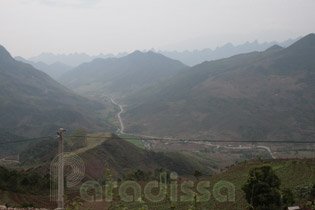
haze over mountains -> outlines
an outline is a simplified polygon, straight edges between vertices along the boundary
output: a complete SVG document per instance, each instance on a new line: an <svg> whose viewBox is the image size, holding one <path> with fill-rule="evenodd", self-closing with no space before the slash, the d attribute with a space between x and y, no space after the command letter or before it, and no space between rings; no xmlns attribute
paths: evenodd
<svg viewBox="0 0 315 210"><path fill-rule="evenodd" d="M26 171L24 175L16 175L24 179L0 190L6 190L10 194L5 199L10 201L15 199L16 185L24 186L26 173L49 174L51 161L57 154L58 142L53 136L60 126L75 131L64 137L64 151L78 155L84 163L85 173L81 184L88 180L97 180L103 183L105 174L110 170L112 179L146 181L158 179L160 171L177 171L180 180L204 175L203 179L226 180L227 175L236 168L245 168L253 163L247 159L254 158L275 159L288 154L291 158L293 153L306 157L312 153L311 148L287 144L270 146L262 141L314 141L315 134L315 34L309 34L286 48L275 44L262 52L254 51L212 61L206 61L192 67L158 53L137 51L119 58L98 58L73 68L63 64L51 64L37 63L20 58L13 59L6 49L0 45L0 133L2 137L0 141L0 164L10 165ZM28 143L25 138L50 135L45 140ZM245 140L262 144L256 147L244 142L233 143L233 140ZM190 141L188 138L217 140L215 144L202 141ZM296 170L296 160L285 164L293 167L284 170ZM2 174L17 174L16 170L6 173L2 167ZM234 175L233 179L240 187L239 178ZM175 138L180 141L172 139L158 139L165 136ZM64 174L70 174L70 170L66 166ZM227 51L233 53L231 46L226 46ZM220 140L232 140L228 145ZM229 168L225 173L218 173L224 169ZM115 101L110 102L108 97L113 97ZM307 169L311 172L309 165L303 165ZM48 74L57 79L60 83L51 78ZM95 101L90 98L99 99L103 101ZM118 129L118 117L121 129ZM226 166L235 162L232 167ZM266 160L258 162L262 165ZM22 192L30 193L29 189ZM238 175L245 175L244 171Z"/></svg>
<svg viewBox="0 0 315 210"><path fill-rule="evenodd" d="M121 58L96 59L89 63L85 63L75 68L63 75L58 80L63 84L79 93L86 95L118 95L120 96L128 94L158 83L170 77L175 75L187 67L180 62L166 57L160 54L149 52L144 53L139 51L136 51L126 56Z"/></svg>
<svg viewBox="0 0 315 210"><path fill-rule="evenodd" d="M296 39L289 39L285 41L281 42L275 42L277 41L260 43L257 41L244 43L244 44L235 46L230 43L212 50L208 48L202 50L188 51L179 52L175 51L162 51L160 50L156 52L170 58L180 61L186 65L191 66L201 63L205 61L209 61L229 57L238 54L256 51L263 51L275 44L286 47L295 42L298 38ZM96 56L90 56L85 53L61 54L43 53L37 56L26 59L19 56L15 57L16 60L26 63L31 64L33 67L46 73L54 79L57 80L65 74L72 69L77 67L82 64L91 62L95 59L120 58L125 56L129 54L124 52L116 55L112 54L100 54Z"/></svg>
<svg viewBox="0 0 315 210"><path fill-rule="evenodd" d="M19 57L15 57L15 60L23 62L23 63L27 63L31 65L35 68L44 72L50 76L54 79L56 79L60 77L62 75L69 71L72 67L67 65L63 63L57 62L51 64L47 64L42 62L34 62L23 58L18 56Z"/></svg>
<svg viewBox="0 0 315 210"><path fill-rule="evenodd" d="M5 48L0 45L0 117L0 124L1 130L10 132L25 136L32 136L45 135L55 133L56 129L64 126L69 129L73 129L81 127L91 130L106 130L111 129L114 127L101 117L106 109L104 104L89 100L77 95L70 90L61 85L44 73L34 68L30 65L14 60Z"/></svg>
<svg viewBox="0 0 315 210"><path fill-rule="evenodd" d="M74 67L75 67L83 63L90 62L95 59L98 58L102 58L121 57L127 55L127 53L120 53L116 55L112 54L100 54L96 56L91 56L85 53L81 53L63 54L58 54L56 55L52 53L42 53L42 54L30 58L27 60L37 63L37 62L41 62L45 63L49 65L56 63L63 63L69 66Z"/></svg>
<svg viewBox="0 0 315 210"><path fill-rule="evenodd" d="M315 108L315 35L311 33L287 48L275 46L263 52L254 52L235 56L225 59L202 63L180 73L165 82L132 95L125 98L124 103L128 105L127 110L122 116L125 120L126 125L126 132L151 134L156 135L160 134L183 138L188 137L208 137L220 139L275 140L310 140L314 138L315 132L314 126Z"/></svg>
<svg viewBox="0 0 315 210"><path fill-rule="evenodd" d="M186 51L181 52L173 51L157 51L166 56L180 61L187 65L192 66L199 64L205 61L218 60L216 59L226 58L238 54L251 52L258 51L263 51L276 44L281 46L286 47L290 45L296 41L301 37L294 39L289 39L285 41L281 42L275 42L277 41L259 43L257 40L253 42L247 42L243 44L239 45L235 45L228 43L223 46L217 48L213 50L208 48L202 50Z"/></svg>
<svg viewBox="0 0 315 210"><path fill-rule="evenodd" d="M314 73L312 69L314 49L313 42L314 34L310 34L286 48L275 45L262 52L252 52L210 62L204 62L191 68L176 60L171 59L155 52L142 52L138 51L119 58L99 58L62 73L63 69L59 68L60 72L54 72L60 82L76 92L89 97L111 96L118 97L127 107L123 117L127 131L133 133L152 134L160 136L203 137L211 137L227 139L261 139L266 140L275 138L288 139L310 138L312 132L310 112L314 109L313 102L314 98L313 91ZM107 128L113 129L112 125L96 116L94 110L106 110L108 106L81 98L51 79L45 74L41 73L30 66L14 60L3 47L2 52L2 75L6 74L6 83L2 83L3 112L8 114L10 108L22 113L18 115L9 115L9 123L4 126L5 130L13 127L18 128L18 133L28 133L26 127L40 127L36 120L47 122L43 132L50 130L61 123L66 124L70 123L70 129L79 126L94 129L100 129L105 123ZM235 52L232 46L227 45L220 50L225 49L231 53ZM268 43L263 46L256 43L252 43L247 46L266 47ZM238 50L244 50L246 45L238 46ZM47 116L53 116L50 122L46 121ZM293 40L289 40L282 45L288 44ZM26 62L31 62L20 58L16 58ZM62 114L58 114L57 110L61 110ZM62 116L67 116L65 122ZM40 63L33 63L35 67ZM27 71L31 72L24 76Z"/></svg>
<svg viewBox="0 0 315 210"><path fill-rule="evenodd" d="M171 51L161 50L155 51L153 48L152 52L153 51L166 56L170 58L178 60L187 65L191 66L196 65L205 61L209 61L229 57L238 54L256 51L263 51L272 46L277 44L283 47L287 47L299 39L300 37L293 39L289 39L285 41L281 42L274 41L270 42L265 42L261 43L257 41L251 42L247 42L243 44L239 45L235 45L228 43L222 46L219 46L215 49L206 48L201 50L188 51L188 50L180 52L178 51ZM44 71L46 67L42 67L44 63L50 66L56 63L60 64L61 63L65 65L73 68L78 66L83 63L87 63L93 61L94 59L101 58L105 59L108 58L118 58L126 56L129 53L123 52L116 54L100 54L95 56L91 56L85 53L60 54L46 53L41 53L40 55L32 57L28 59L23 58L19 56L15 57L15 59L31 64L38 65L34 67ZM56 68L57 72L59 70Z"/></svg>
<svg viewBox="0 0 315 210"><path fill-rule="evenodd" d="M0 210L201 210L289 210L294 209L315 210L315 0L202 0L198 1L184 0L0 0Z"/></svg>

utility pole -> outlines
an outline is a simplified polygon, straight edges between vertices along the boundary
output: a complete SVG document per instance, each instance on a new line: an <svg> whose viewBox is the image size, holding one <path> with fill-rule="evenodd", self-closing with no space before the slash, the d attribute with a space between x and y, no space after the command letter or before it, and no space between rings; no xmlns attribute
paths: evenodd
<svg viewBox="0 0 315 210"><path fill-rule="evenodd" d="M252 159L256 159L258 157L257 150L256 151L257 147L257 142L256 141L252 141Z"/></svg>
<svg viewBox="0 0 315 210"><path fill-rule="evenodd" d="M63 149L63 133L67 131L61 127L57 133L57 134L59 138L58 151L58 190L58 205L57 209L60 210L64 210L64 168Z"/></svg>

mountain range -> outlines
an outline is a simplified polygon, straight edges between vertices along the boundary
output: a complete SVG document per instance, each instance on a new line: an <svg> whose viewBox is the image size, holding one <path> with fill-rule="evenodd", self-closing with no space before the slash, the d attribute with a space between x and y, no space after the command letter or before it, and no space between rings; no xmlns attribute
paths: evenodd
<svg viewBox="0 0 315 210"><path fill-rule="evenodd" d="M157 52L166 56L180 61L187 65L192 66L199 64L205 61L209 61L214 60L230 57L234 55L251 52L258 51L263 51L267 49L276 44L283 47L287 47L297 41L301 37L294 39L289 39L285 41L281 42L275 42L277 41L259 43L257 40L253 42L247 42L243 44L239 45L235 45L228 43L224 45L213 50L208 48L202 50L186 51L181 52L173 51L159 51Z"/></svg>
<svg viewBox="0 0 315 210"><path fill-rule="evenodd" d="M1 131L6 131L25 136L33 136L52 134L59 128L63 126L69 129L73 129L83 127L92 130L102 130L113 129L113 126L102 118L104 112L107 108L104 104L89 100L76 94L58 83L46 74L36 69L32 66L15 60L3 46L0 46L0 124Z"/></svg>
<svg viewBox="0 0 315 210"><path fill-rule="evenodd" d="M202 63L193 67L189 67L179 61L167 57L158 53L136 51L128 55L118 58L98 58L88 63L84 63L70 70L58 77L58 81L72 90L70 90L51 79L48 75L37 70L30 65L14 60L5 49L1 46L1 94L2 130L7 131L15 131L22 136L32 134L38 128L37 134L53 130L62 125L71 128L83 127L94 130L105 128L110 130L115 127L102 119L104 113L108 113L108 106L77 95L73 91L88 96L115 96L127 106L126 112L122 114L126 127L127 132L151 134L161 136L178 136L209 137L227 139L261 139L266 140L275 138L288 139L311 138L314 132L312 125L314 90L314 48L313 44L314 34L310 34L286 48L275 45L262 52L254 52L241 54L227 58Z"/></svg>
<svg viewBox="0 0 315 210"><path fill-rule="evenodd" d="M218 47L214 49L206 48L201 50L185 51L171 51L161 50L155 51L154 49L150 50L173 59L180 61L186 65L191 66L199 64L205 61L209 61L229 57L238 54L242 53L246 53L256 51L263 51L272 46L277 44L283 47L287 47L296 41L301 37L294 39L289 39L285 41L281 42L276 41L259 43L258 41L251 42L247 42L243 44L239 45L234 45L230 43ZM78 66L84 63L88 63L98 58L121 58L129 54L125 52L115 54L102 54L91 56L85 53L60 54L46 53L41 53L40 55L32 57L28 59L21 58L20 56L15 58L21 61L26 61L31 64L36 64L38 63L41 64L35 67L42 70L42 64L46 64L49 66L56 63L61 63L65 65L73 68Z"/></svg>
<svg viewBox="0 0 315 210"><path fill-rule="evenodd" d="M62 63L68 66L75 67L83 63L91 62L93 60L97 58L102 58L121 57L122 57L128 54L126 53L120 53L116 55L112 54L100 54L96 56L91 56L85 53L81 53L63 54L43 53L40 54L40 55L29 58L28 60L35 63L42 62L49 65L56 63Z"/></svg>
<svg viewBox="0 0 315 210"><path fill-rule="evenodd" d="M285 49L276 45L262 52L253 52L234 56L224 59L202 63L179 73L173 77L159 84L130 95L124 99L122 103L127 104L126 112L122 114L125 124L125 132L186 138L193 137L200 138L204 137L217 139L240 140L312 140L315 135L314 123L315 113L315 34L311 34L304 37Z"/></svg>
<svg viewBox="0 0 315 210"><path fill-rule="evenodd" d="M187 67L179 61L171 59L159 54L152 52L145 52L136 51L128 55L120 58L96 59L89 63L84 63L68 72L63 75L57 80L66 86L79 93L86 95L114 95L123 96L155 84L159 83L164 80L175 75L185 68Z"/></svg>

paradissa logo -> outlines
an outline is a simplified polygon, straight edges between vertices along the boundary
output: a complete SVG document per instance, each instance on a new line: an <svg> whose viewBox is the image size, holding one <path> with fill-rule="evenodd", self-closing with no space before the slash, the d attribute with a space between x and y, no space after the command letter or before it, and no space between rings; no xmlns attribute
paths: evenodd
<svg viewBox="0 0 315 210"><path fill-rule="evenodd" d="M99 202L103 201L103 188L105 191L105 201L109 202L113 201L114 189L118 188L118 194L121 200L125 202L141 202L143 197L151 202L162 202L168 195L171 202L185 202L192 201L205 202L211 200L211 194L213 194L214 199L220 202L235 202L235 187L232 183L224 181L220 181L214 184L214 185L211 191L210 181L200 181L195 185L195 182L191 181L184 181L180 183L176 180L179 176L173 171L170 175L171 182L167 181L167 174L163 172L160 176L160 182L156 181L151 181L146 184L143 189L143 196L141 185L135 181L123 181L120 185L115 181L107 181L104 188L96 181L88 181L83 184L80 189L81 198L88 202ZM90 190L94 190L95 194L91 195L87 192ZM152 193L153 189L158 189L158 193ZM127 190L129 193L131 189L133 194L128 194ZM167 182L169 183L169 191ZM195 187L196 191L192 190Z"/></svg>
<svg viewBox="0 0 315 210"><path fill-rule="evenodd" d="M80 188L80 194L82 199L88 202L100 202L104 200L104 194L105 196L105 201L109 202L113 201L114 195L114 191L118 191L118 195L123 202L142 202L144 198L151 202L160 202L167 198L169 198L171 202L185 202L190 201L205 202L210 200L213 194L214 199L220 202L235 202L235 187L232 183L225 181L220 181L211 186L210 181L200 181L196 183L192 181L185 181L181 182L177 181L178 177L177 173L173 172L169 175L170 180L169 180L166 172L160 174L160 181L151 181L145 184L142 190L140 183L133 181L126 181L119 183L115 181L107 181L103 188L97 181L88 181L82 184ZM71 173L66 173L66 179L67 187L75 187L83 180L85 172L84 162L79 156L73 153L64 153L63 164L71 168ZM51 200L57 200L57 196L58 166L60 166L59 157L58 155L51 163ZM93 195L87 192L94 191ZM158 191L158 193L152 193L152 191ZM131 194L126 192L131 192Z"/></svg>

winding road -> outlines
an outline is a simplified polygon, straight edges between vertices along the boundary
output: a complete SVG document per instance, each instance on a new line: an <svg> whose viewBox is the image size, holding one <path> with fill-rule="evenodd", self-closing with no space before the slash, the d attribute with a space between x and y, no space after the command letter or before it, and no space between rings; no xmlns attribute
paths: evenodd
<svg viewBox="0 0 315 210"><path fill-rule="evenodd" d="M120 108L120 111L117 115L120 125L119 133L121 134L125 134L144 138L161 139L160 137L149 136L145 135L139 135L127 133L124 132L125 127L123 121L121 117L121 115L124 111L123 106L118 103L111 97L110 98L112 103ZM270 148L266 146L262 146L242 147L241 145L237 147L228 146L224 146L213 144L208 142L204 142L192 141L191 143L208 145L213 146L218 148L222 147L228 149L247 149L260 148L264 149L269 153L273 160L274 159L276 158L272 153L271 149ZM144 144L145 148L151 149L151 144L147 141L142 140L143 144ZM164 140L173 140L170 138L166 139Z"/></svg>
<svg viewBox="0 0 315 210"><path fill-rule="evenodd" d="M125 126L124 125L122 120L121 115L124 111L123 106L114 101L114 100L111 96L110 98L112 103L120 108L120 111L117 115L120 125L120 130L118 131L122 134L126 134L124 131Z"/></svg>

